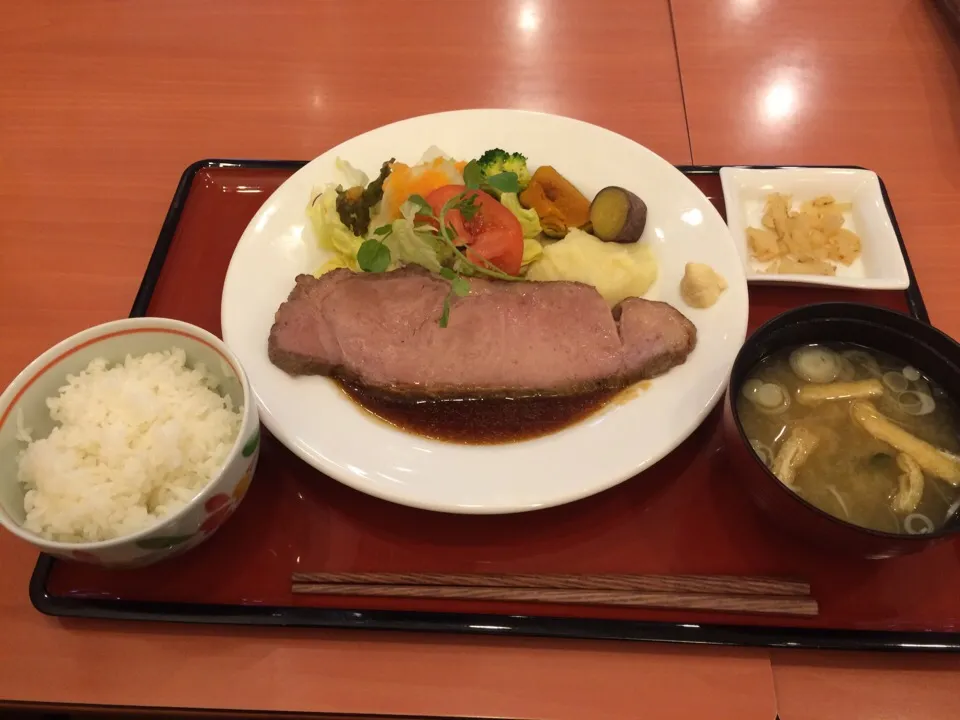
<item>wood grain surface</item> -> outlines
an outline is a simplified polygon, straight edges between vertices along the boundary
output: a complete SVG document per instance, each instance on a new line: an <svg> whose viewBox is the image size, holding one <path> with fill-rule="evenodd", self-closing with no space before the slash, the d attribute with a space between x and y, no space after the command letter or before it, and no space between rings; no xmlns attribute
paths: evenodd
<svg viewBox="0 0 960 720"><path fill-rule="evenodd" d="M37 0L6 4L0 18L0 381L5 382L49 344L86 326L126 314L181 169L203 156L306 159L357 133L397 119L444 109L499 106L555 112L593 121L634 138L675 163L694 162L856 163L875 168L887 182L934 321L960 337L958 264L960 127L957 47L929 3L918 0L796 0L673 0L673 18L667 0L560 0L388 3L374 0L196 1ZM600 643L65 622L39 616L27 602L26 585L36 554L5 533L0 536L0 699L54 702L554 718L650 716L769 719L775 709L769 655L763 652ZM845 718L957 718L956 661L943 658L777 653L773 659L783 720Z"/></svg>
<svg viewBox="0 0 960 720"><path fill-rule="evenodd" d="M815 616L818 611L816 600L806 597L765 596L749 595L739 596L695 593L618 591L600 590L484 587L343 584L293 583L292 588L293 593L333 596L475 600L654 608L667 608L689 610L706 610L731 613L770 614L793 616Z"/></svg>
<svg viewBox="0 0 960 720"><path fill-rule="evenodd" d="M960 49L932 2L908 0L851 1L805 0L778 3L755 0L672 0L681 70L694 161L698 163L857 164L876 170L887 185L933 323L960 339L960 285L955 278L960 260L960 107ZM955 688L960 662L954 658L777 652L772 657L781 720L945 719L960 717L960 697Z"/></svg>
<svg viewBox="0 0 960 720"><path fill-rule="evenodd" d="M321 583L409 585L423 586L438 585L451 585L467 587L495 587L672 592L744 595L805 596L810 595L810 585L806 582L763 577L738 576L652 575L606 574L584 575L559 574L427 573L345 572L294 572L292 576L292 583Z"/></svg>
<svg viewBox="0 0 960 720"><path fill-rule="evenodd" d="M463 3L437 1L297 0L269 3L250 0L37 1L6 5L0 18L0 280L0 382L4 383L44 348L83 327L127 314L180 172L200 157L309 159L344 139L391 121L429 112L468 107L514 107L560 113L597 122L642 142L677 164L690 160L667 0L645 3L641 13L630 0ZM587 709L605 718L634 717L638 704L661 709L660 717L711 717L768 720L775 704L767 655L753 651L658 649L635 645L318 632L63 622L40 616L27 602L27 581L37 553L4 533L0 537L0 699L28 701L426 715L577 718ZM724 688L718 713L716 688Z"/></svg>
<svg viewBox="0 0 960 720"><path fill-rule="evenodd" d="M676 164L690 161L667 0L650 3L638 14L629 0L474 3L419 0L401 3L362 0L208 1L35 1L6 8L0 17L0 143L3 260L0 266L0 332L18 342L0 344L0 381L5 381L51 343L90 324L126 315L180 173L188 164L205 157L309 159L349 137L399 119L436 111L470 107L513 107L559 113L602 124L644 143Z"/></svg>
<svg viewBox="0 0 960 720"><path fill-rule="evenodd" d="M657 647L631 643L489 638L354 631L328 632L290 628L248 628L58 620L39 616L26 599L26 583L36 555L5 540L0 548L4 582L0 582L0 699L55 703L115 704L119 705L396 714L416 716L542 718L634 718L641 704L659 718L678 720L699 717L721 720L771 720L775 704L769 660L763 651L715 648Z"/></svg>
<svg viewBox="0 0 960 720"><path fill-rule="evenodd" d="M837 3L826 0L798 0L783 4L758 0L673 0L679 57L694 161L703 164L853 164L875 169L887 185L908 250L934 323L953 336L960 337L960 283L955 282L956 240L960 225L960 49L931 1L887 0Z"/></svg>

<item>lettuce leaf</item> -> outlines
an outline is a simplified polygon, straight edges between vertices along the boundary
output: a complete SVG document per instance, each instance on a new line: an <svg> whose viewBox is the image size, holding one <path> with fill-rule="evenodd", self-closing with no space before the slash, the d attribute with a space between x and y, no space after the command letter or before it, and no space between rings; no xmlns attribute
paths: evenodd
<svg viewBox="0 0 960 720"><path fill-rule="evenodd" d="M369 178L364 172L352 166L349 162L338 157L334 163L344 178L343 188L347 188L359 186L364 188L369 182Z"/></svg>
<svg viewBox="0 0 960 720"><path fill-rule="evenodd" d="M337 267L346 267L354 271L359 271L356 256L363 239L355 234L342 223L336 209L336 186L330 185L318 195L313 194L313 200L306 209L320 249L333 253L333 257L314 273L318 276Z"/></svg>
<svg viewBox="0 0 960 720"><path fill-rule="evenodd" d="M451 264L454 252L438 238L430 226L417 226L415 220L417 206L407 201L399 208L402 216L391 223L391 232L383 241L392 254L388 271L407 264L419 265L434 273ZM365 238L356 235L341 221L336 209L337 187L329 184L322 192L312 194L313 200L306 210L319 247L332 255L313 273L317 276L338 268L346 268L358 273L357 253ZM515 194L504 194L504 205L518 216L524 229L524 248L521 268L525 269L543 255L543 246L536 238L540 231L539 219L535 210L526 210L520 206ZM353 170L345 162L344 173ZM371 222L371 238L377 226Z"/></svg>
<svg viewBox="0 0 960 720"><path fill-rule="evenodd" d="M438 238L429 226L416 227L415 220L417 206L407 201L400 208L402 217L391 223L392 231L383 242L390 249L392 258L391 269L400 264L416 264L438 274L440 269L453 255L452 250Z"/></svg>
<svg viewBox="0 0 960 720"><path fill-rule="evenodd" d="M533 238L524 238L524 244L521 265L521 272L543 255L543 245L537 240Z"/></svg>
<svg viewBox="0 0 960 720"><path fill-rule="evenodd" d="M523 208L520 203L516 193L501 193L500 202L519 220L523 231L524 238L537 238L542 231L539 217L536 210Z"/></svg>

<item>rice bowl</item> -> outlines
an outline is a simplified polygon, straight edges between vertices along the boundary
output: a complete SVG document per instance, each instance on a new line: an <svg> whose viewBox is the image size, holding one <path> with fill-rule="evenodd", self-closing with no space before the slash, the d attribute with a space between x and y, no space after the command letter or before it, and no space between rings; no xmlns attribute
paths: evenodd
<svg viewBox="0 0 960 720"><path fill-rule="evenodd" d="M23 371L0 396L0 523L20 537L55 555L114 566L143 565L194 546L214 532L239 504L252 477L259 451L259 419L249 386L238 361L214 335L184 322L158 318L138 318L113 322L86 330L48 350Z"/></svg>
<svg viewBox="0 0 960 720"><path fill-rule="evenodd" d="M106 540L143 530L185 506L221 467L239 431L241 416L233 407L230 397L220 395L202 363L193 368L187 368L185 351L178 347L168 351L128 357L122 363L110 367L104 358L96 358L78 375L68 375L57 396L46 400L53 420L58 423L47 437L33 439L28 428L18 428L22 440L28 443L20 458L19 477L25 488L25 528L48 539L69 542Z"/></svg>

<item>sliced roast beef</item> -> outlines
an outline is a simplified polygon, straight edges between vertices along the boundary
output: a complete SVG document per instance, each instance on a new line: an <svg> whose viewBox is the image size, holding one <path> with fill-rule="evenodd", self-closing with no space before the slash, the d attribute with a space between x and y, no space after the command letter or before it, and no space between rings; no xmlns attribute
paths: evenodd
<svg viewBox="0 0 960 720"><path fill-rule="evenodd" d="M338 377L386 392L426 396L478 396L512 394L570 394L605 387L619 387L641 379L654 377L685 361L697 342L695 326L671 305L634 298L623 301L612 313L594 287L574 282L513 282L471 278L469 296L452 299L448 327L441 328L438 322L450 283L416 267L385 273L365 274L339 269L318 277L298 275L294 289L278 310L267 346L271 362L291 375L318 374Z"/></svg>

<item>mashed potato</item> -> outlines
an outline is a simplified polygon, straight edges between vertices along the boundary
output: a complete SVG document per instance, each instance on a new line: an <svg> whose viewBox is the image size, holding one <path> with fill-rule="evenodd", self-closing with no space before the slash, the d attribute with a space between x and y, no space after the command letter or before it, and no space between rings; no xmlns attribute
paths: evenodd
<svg viewBox="0 0 960 720"><path fill-rule="evenodd" d="M572 229L561 241L544 246L541 258L532 263L527 273L527 279L534 281L579 281L596 287L611 308L627 297L642 297L656 280L658 271L654 255L646 243L607 243L579 229Z"/></svg>

